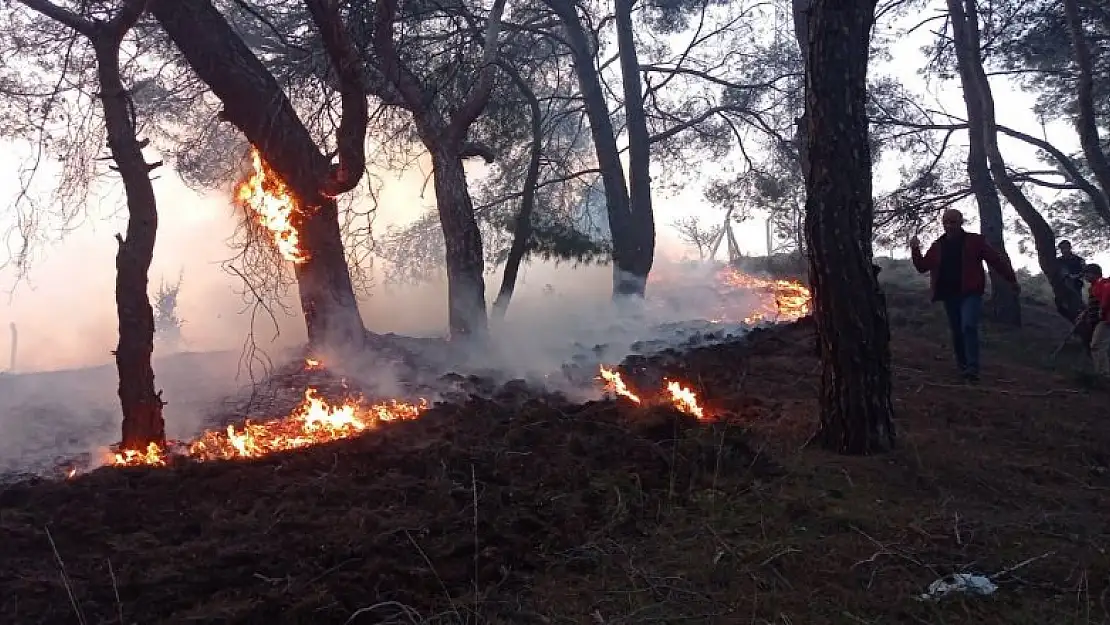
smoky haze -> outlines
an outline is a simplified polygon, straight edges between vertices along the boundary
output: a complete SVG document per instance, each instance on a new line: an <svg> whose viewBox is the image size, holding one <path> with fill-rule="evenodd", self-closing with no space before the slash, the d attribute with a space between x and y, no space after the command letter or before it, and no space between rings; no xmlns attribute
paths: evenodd
<svg viewBox="0 0 1110 625"><path fill-rule="evenodd" d="M111 353L117 340L114 294L115 234L125 228L125 214L90 214L73 231L42 247L28 274L19 280L11 267L0 273L6 292L0 303L0 372L9 369L9 322L17 325L18 339L14 370L0 375L0 473L45 469L57 458L85 453L99 455L119 437L118 383ZM249 306L240 280L220 265L233 254L227 243L239 219L225 194L196 195L171 175L156 181L160 212L158 240L149 278L152 297L163 280L171 284L182 278L177 313L183 321L180 346L173 351L155 347L156 387L165 390L167 433L172 438L192 438L233 398L248 393L252 382L266 375L265 357L277 365L288 361L306 337L294 291L273 319ZM618 362L640 339L680 340L683 335L657 326L674 321L709 318L715 314L692 286L713 284L712 272L685 268L680 279L651 280L648 302L636 313L618 315L610 302L611 270L608 266L541 263L525 263L505 322L494 325L494 347L488 354L466 354L441 365L459 372L479 372L559 386L549 375L577 356ZM443 278L415 286L390 285L375 271L370 292L360 301L365 323L373 332L430 337L444 336L447 318L446 287ZM424 173L416 171L399 177L384 177L377 229L416 218L435 198L420 196ZM370 362L343 373L384 395L402 391L388 362ZM666 232L661 233L656 275L663 276L682 251ZM501 281L499 269L487 274L488 298L491 302ZM265 358L244 358L244 344L251 335ZM112 189L97 209L119 205L119 189ZM580 395L597 393L594 389L563 388ZM670 219L663 210L660 225Z"/></svg>

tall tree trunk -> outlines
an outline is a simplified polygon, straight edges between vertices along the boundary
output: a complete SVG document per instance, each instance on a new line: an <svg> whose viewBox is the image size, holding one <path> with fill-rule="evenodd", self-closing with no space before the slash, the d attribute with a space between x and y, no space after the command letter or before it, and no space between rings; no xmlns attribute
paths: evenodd
<svg viewBox="0 0 1110 625"><path fill-rule="evenodd" d="M803 74L808 70L808 52L811 12L815 0L792 0L791 6L794 29L802 60ZM805 101L803 101L803 115L795 120L795 133L794 140L803 180L807 181L809 177L808 133L808 121Z"/></svg>
<svg viewBox="0 0 1110 625"><path fill-rule="evenodd" d="M527 245L532 233L531 218L534 208L540 170L543 146L542 112L539 100L520 74L509 64L504 68L528 102L531 116L531 134L532 142L529 163L522 190L521 205L516 218L511 246L507 257L499 292L493 305L493 314L496 319L503 319L515 289L520 266L527 251Z"/></svg>
<svg viewBox="0 0 1110 625"><path fill-rule="evenodd" d="M1063 0L1071 39L1074 58L1078 72L1076 88L1076 99L1078 115L1075 121L1084 155L1104 195L1110 198L1110 161L1102 148L1097 125L1093 94L1094 84L1093 65L1090 51L1085 34L1078 0Z"/></svg>
<svg viewBox="0 0 1110 625"><path fill-rule="evenodd" d="M613 247L613 297L634 294L637 280L629 281L626 276L643 276L640 293L646 285L646 272L642 269L641 256L638 252L636 239L633 234L633 221L631 203L608 106L594 60L593 45L576 11L575 4L564 0L544 0L558 16L564 27L589 122L605 193L609 228Z"/></svg>
<svg viewBox="0 0 1110 625"><path fill-rule="evenodd" d="M982 135L991 174L999 190L1027 225L1033 238L1039 265L1052 287L1057 309L1063 316L1073 321L1084 307L1081 294L1068 284L1063 271L1056 259L1056 246L1055 235L1050 225L1009 176L997 141L998 132L992 91L980 57L968 53L977 49L980 38L976 0L948 0L952 20L955 45L959 63L966 67L975 89L975 96L981 107L983 124Z"/></svg>
<svg viewBox="0 0 1110 625"><path fill-rule="evenodd" d="M362 347L365 334L343 249L336 206L332 195L336 192L330 159L320 151L277 82L209 0L150 0L150 10L192 68L225 106L220 116L237 127L293 192L303 213L301 245L311 259L296 271L308 334L315 346L345 351ZM357 181L365 164L345 165L339 168L347 188Z"/></svg>
<svg viewBox="0 0 1110 625"><path fill-rule="evenodd" d="M872 172L866 110L866 84L870 31L874 18L875 0L815 0L810 13L806 80L809 174L807 182L806 230L810 253L810 275L814 298L814 315L821 339L822 368L820 426L815 438L825 448L847 454L866 454L886 451L895 444L891 390L889 331L886 309L873 267L870 236L873 221Z"/></svg>
<svg viewBox="0 0 1110 625"><path fill-rule="evenodd" d="M651 193L650 154L651 147L644 108L643 94L631 13L633 0L615 0L615 19L629 143L629 175L628 186L630 197L630 237L632 241L632 274L618 277L616 292L622 295L644 295L648 275L653 264L655 240L655 227Z"/></svg>
<svg viewBox="0 0 1110 625"><path fill-rule="evenodd" d="M430 145L438 212L445 240L448 281L449 323L453 338L484 340L487 334L483 251L480 232L475 218L462 160L458 152L443 146Z"/></svg>
<svg viewBox="0 0 1110 625"><path fill-rule="evenodd" d="M958 62L962 89L968 117L969 150L967 164L969 182L977 203L982 233L992 247L1008 260L1008 255L1005 249L1003 212L996 188L990 174L983 129L984 125L981 102L975 84L975 77L965 62ZM1021 310L1019 296L1005 278L992 269L989 273L991 288L991 296L987 303L987 317L1002 324L1021 326ZM964 51L970 58L981 58L977 42L967 42L975 47ZM948 0L957 3L962 0Z"/></svg>
<svg viewBox="0 0 1110 625"><path fill-rule="evenodd" d="M148 296L148 273L153 257L158 223L157 204L149 173L152 167L144 159L141 145L136 136L128 93L123 84L119 68L119 41L105 36L93 42L97 62L100 96L103 108L110 152L123 181L128 209L126 236L117 235L116 276L115 293L118 319L119 339L115 357L119 378L118 394L123 414L121 449L144 449L151 443L165 445L165 429L161 392L156 390L152 359L154 344L154 315Z"/></svg>

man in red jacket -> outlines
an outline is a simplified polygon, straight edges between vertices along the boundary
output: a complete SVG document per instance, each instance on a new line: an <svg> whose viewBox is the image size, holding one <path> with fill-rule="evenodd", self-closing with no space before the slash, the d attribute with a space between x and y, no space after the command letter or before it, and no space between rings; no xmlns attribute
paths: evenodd
<svg viewBox="0 0 1110 625"><path fill-rule="evenodd" d="M979 325L986 282L986 275L981 263L985 262L1012 284L1015 290L1019 290L1015 273L1009 263L993 250L981 234L968 232L963 229L963 215L957 209L949 209L942 215L944 234L922 255L920 242L915 235L910 242L913 264L919 273L930 273L932 300L943 302L948 317L956 360L964 379L969 382L977 382L979 378Z"/></svg>
<svg viewBox="0 0 1110 625"><path fill-rule="evenodd" d="M1090 281L1088 314L1092 317L1091 321L1095 324L1090 345L1091 353L1096 373L1104 377L1110 378L1110 279L1103 277L1101 267L1096 264L1090 264L1085 267L1084 276Z"/></svg>

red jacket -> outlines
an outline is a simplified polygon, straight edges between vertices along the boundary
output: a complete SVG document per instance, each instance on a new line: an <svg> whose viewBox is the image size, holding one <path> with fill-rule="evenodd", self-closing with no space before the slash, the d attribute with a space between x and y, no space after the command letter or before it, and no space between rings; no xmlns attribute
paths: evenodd
<svg viewBox="0 0 1110 625"><path fill-rule="evenodd" d="M1097 301L1100 307L1100 315L1102 323L1110 323L1110 279L1106 278L1102 278L1091 284L1089 292L1091 298Z"/></svg>
<svg viewBox="0 0 1110 625"><path fill-rule="evenodd" d="M987 276L981 263L985 262L1010 282L1016 284L1017 278L1012 268L987 242L980 233L964 233L964 252L962 257L961 288L961 295L982 295L985 290ZM911 250L913 264L919 273L930 272L931 289L935 300L941 262L941 240L937 239L923 256L918 250Z"/></svg>

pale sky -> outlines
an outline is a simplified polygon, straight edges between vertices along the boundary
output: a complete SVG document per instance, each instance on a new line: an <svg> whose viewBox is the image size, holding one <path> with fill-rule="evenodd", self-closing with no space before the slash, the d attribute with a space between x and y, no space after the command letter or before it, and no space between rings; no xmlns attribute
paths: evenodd
<svg viewBox="0 0 1110 625"><path fill-rule="evenodd" d="M100 206L89 208L90 218L74 232L42 249L26 280L17 284L13 272L0 270L0 371L8 368L8 323L15 322L19 332L18 369L23 371L69 367L108 362L116 341L114 302L114 234L123 230L124 217L107 215L111 207L122 205L119 184L112 184ZM219 263L231 254L225 242L234 227L233 212L227 197L217 193L200 195L188 189L171 172L161 168L155 185L159 203L160 225L154 263L150 273L152 294L161 279L174 280L180 271L185 275L179 304L187 350L239 348L249 326L241 298L232 291L238 281L221 270ZM371 330L434 333L445 326L446 306L441 283L406 291L404 301L427 301L427 306L399 305L401 293L387 295L379 286L364 304L364 317ZM420 197L425 171L411 171L399 176L377 172L385 182L376 227L380 233L387 225L412 220L434 204L431 188ZM660 196L655 203L658 235L657 256L676 259L688 253L669 226L678 217L694 214L711 223L724 217L703 201L700 189L689 189L675 197ZM1031 111L1034 99L998 79L994 83L999 122L1040 136L1039 123ZM6 142L0 152L0 206L6 210L18 188L19 147ZM925 39L920 35L905 39L893 53L907 70L895 72L913 89L925 93L925 83L914 74L922 62L918 49ZM521 291L539 291L545 283L565 280L572 269L533 266L525 269ZM765 251L764 222L758 217L735 229L745 253L761 254ZM962 116L963 104L957 83L948 83L944 89L927 98ZM1033 165L1032 149L1003 137L1005 153L1013 165ZM1054 144L1068 151L1079 145L1072 128L1062 124L1052 129ZM303 341L303 321L293 316L282 323L284 342ZM605 272L588 271L597 288L575 287L604 294L608 279ZM1016 242L1009 249L1018 266L1036 268L1031 257L1018 257ZM875 186L880 190L893 184L889 175L877 169ZM1110 256L1101 252L1087 257L1110 267ZM258 333L268 340L274 328L260 321ZM486 278L490 291L496 289L500 275ZM890 65L878 65L871 73L892 73ZM1084 253L1082 242L1076 242L1077 251Z"/></svg>

